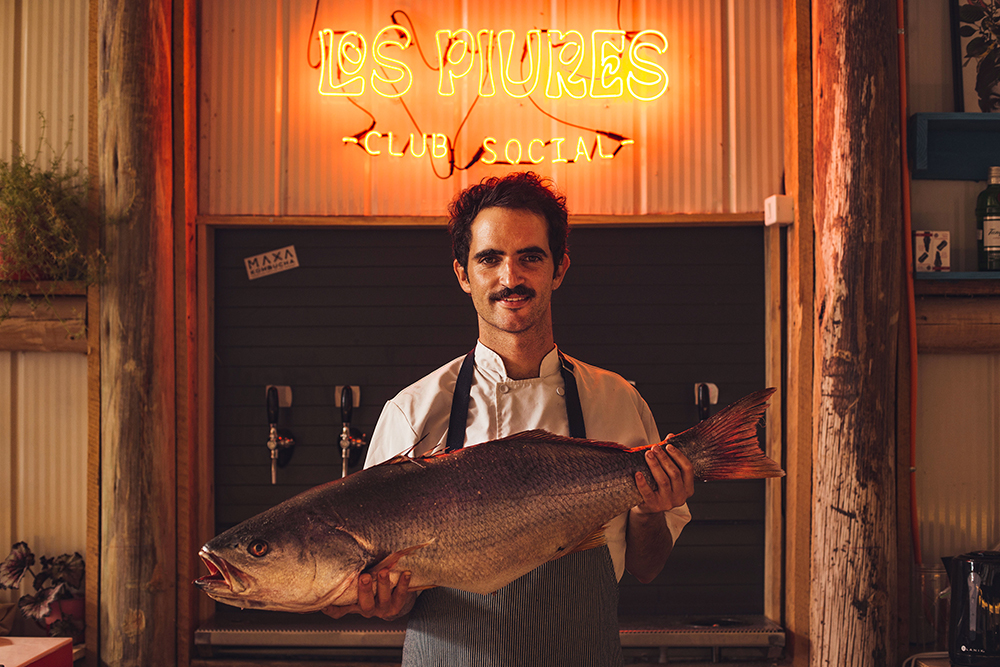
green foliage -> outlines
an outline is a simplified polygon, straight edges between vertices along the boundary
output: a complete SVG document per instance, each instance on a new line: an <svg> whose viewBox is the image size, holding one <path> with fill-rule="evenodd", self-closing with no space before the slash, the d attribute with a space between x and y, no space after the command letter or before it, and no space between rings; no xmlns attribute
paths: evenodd
<svg viewBox="0 0 1000 667"><path fill-rule="evenodd" d="M102 264L99 249L89 247L89 237L99 218L99 212L90 195L84 169L77 167L68 167L63 164L65 149L45 165L41 159L42 148L45 144L43 132L34 156L29 158L20 148L16 148L10 162L0 162L0 277L3 295L0 305L0 322L8 314L13 303L29 294L40 294L48 299L55 287L42 285L51 281L81 281L86 285L98 281Z"/></svg>

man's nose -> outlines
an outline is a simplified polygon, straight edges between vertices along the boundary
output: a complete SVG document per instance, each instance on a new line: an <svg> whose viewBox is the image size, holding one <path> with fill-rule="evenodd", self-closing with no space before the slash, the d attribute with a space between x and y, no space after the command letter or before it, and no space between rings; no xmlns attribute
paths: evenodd
<svg viewBox="0 0 1000 667"><path fill-rule="evenodd" d="M503 286L508 288L513 287L522 283L523 279L519 266L515 258L505 258L501 266L500 277L500 281Z"/></svg>

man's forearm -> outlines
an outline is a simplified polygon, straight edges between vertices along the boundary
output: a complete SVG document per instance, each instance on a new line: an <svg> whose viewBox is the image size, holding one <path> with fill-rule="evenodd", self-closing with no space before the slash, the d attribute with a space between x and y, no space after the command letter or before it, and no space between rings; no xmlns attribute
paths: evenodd
<svg viewBox="0 0 1000 667"><path fill-rule="evenodd" d="M673 539L663 513L643 513L634 508L629 513L626 532L626 544L625 561L626 569L642 583L649 583L661 572L673 547Z"/></svg>

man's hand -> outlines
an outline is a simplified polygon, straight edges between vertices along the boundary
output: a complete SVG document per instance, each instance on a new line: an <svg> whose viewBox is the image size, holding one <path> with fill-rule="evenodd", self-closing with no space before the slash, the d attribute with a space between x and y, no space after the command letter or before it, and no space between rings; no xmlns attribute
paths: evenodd
<svg viewBox="0 0 1000 667"><path fill-rule="evenodd" d="M357 613L367 618L376 617L386 620L393 620L402 616L411 610L417 596L417 592L411 592L408 588L411 576L410 571L404 571L394 587L391 581L388 570L382 570L376 577L377 583L373 584L372 575L365 573L358 578L358 600L355 604L343 606L330 606L322 610L325 614L334 618L340 618L349 613Z"/></svg>
<svg viewBox="0 0 1000 667"><path fill-rule="evenodd" d="M654 491L648 483L643 473L636 473L636 483L643 500L634 510L642 514L651 514L664 512L683 505L694 492L694 481L693 468L689 459L674 446L669 444L652 446L645 454L645 459L658 488Z"/></svg>

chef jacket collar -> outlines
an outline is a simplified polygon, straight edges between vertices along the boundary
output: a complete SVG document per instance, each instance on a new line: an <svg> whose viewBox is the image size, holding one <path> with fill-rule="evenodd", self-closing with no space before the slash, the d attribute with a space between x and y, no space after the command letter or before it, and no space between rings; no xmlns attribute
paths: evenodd
<svg viewBox="0 0 1000 667"><path fill-rule="evenodd" d="M498 383L518 381L508 377L504 363L499 354L484 345L481 341L477 341L475 352L476 369L493 382ZM560 373L560 360L557 346L553 346L552 350L541 361L539 378L543 378Z"/></svg>

